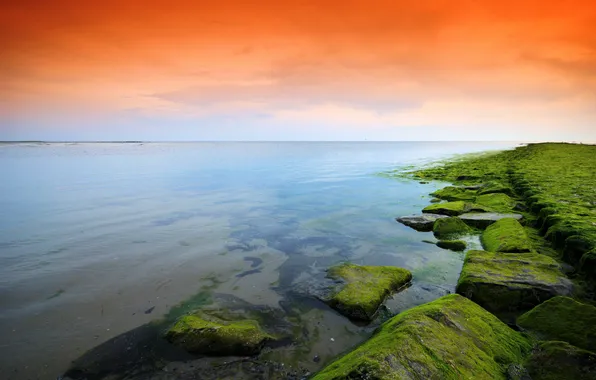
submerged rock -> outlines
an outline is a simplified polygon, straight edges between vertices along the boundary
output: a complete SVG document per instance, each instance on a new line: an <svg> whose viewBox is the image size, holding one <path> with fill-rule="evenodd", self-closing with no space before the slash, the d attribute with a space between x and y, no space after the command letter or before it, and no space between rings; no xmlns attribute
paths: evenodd
<svg viewBox="0 0 596 380"><path fill-rule="evenodd" d="M440 239L453 239L458 237L472 232L471 228L463 222L460 218L456 217L446 217L448 218L439 219L434 223L433 228L433 232L434 236Z"/></svg>
<svg viewBox="0 0 596 380"><path fill-rule="evenodd" d="M379 380L404 379L507 379L506 369L509 364L521 363L526 353L530 351L531 345L523 335L511 329L497 318L466 298L453 294L403 312L384 323L369 340L331 364L314 376L313 380L375 379Z"/></svg>
<svg viewBox="0 0 596 380"><path fill-rule="evenodd" d="M424 214L422 215L407 216L396 218L396 221L414 229L421 232L428 232L432 231L434 223L437 219L448 217L444 215L432 214Z"/></svg>
<svg viewBox="0 0 596 380"><path fill-rule="evenodd" d="M547 341L539 344L526 361L525 366L532 380L555 380L562 379L585 380L592 380L596 378L596 354L573 346L565 342L555 341Z"/></svg>
<svg viewBox="0 0 596 380"><path fill-rule="evenodd" d="M456 291L477 303L488 311L495 312L523 310L527 310L553 297L562 295L566 296L572 293L572 283L563 274L560 270L560 265L551 257L535 253L516 254L512 253L497 253L482 251L469 251L466 256Z"/></svg>
<svg viewBox="0 0 596 380"><path fill-rule="evenodd" d="M436 191L430 194L432 196L441 199L449 201L474 201L477 195L476 191L463 188L461 187L449 186L442 189Z"/></svg>
<svg viewBox="0 0 596 380"><path fill-rule="evenodd" d="M458 217L468 225L475 228L483 229L489 226L499 220L506 218L512 218L518 221L522 221L524 217L520 214L506 213L498 213L488 212L484 213L464 213Z"/></svg>
<svg viewBox="0 0 596 380"><path fill-rule="evenodd" d="M521 316L517 320L517 324L521 327L537 334L540 339L547 340L565 341L580 348L592 351L596 351L596 307L578 302L568 297L555 297L539 305Z"/></svg>
<svg viewBox="0 0 596 380"><path fill-rule="evenodd" d="M465 241L459 240L441 240L436 243L437 246L441 248L447 249L460 252L465 250L467 248L467 244Z"/></svg>
<svg viewBox="0 0 596 380"><path fill-rule="evenodd" d="M262 330L257 321L252 320L227 321L203 315L187 315L182 317L167 331L165 336L167 340L189 352L210 355L251 355L258 354L266 342L275 339Z"/></svg>
<svg viewBox="0 0 596 380"><path fill-rule="evenodd" d="M520 253L532 251L531 241L529 239L523 227L518 221L512 218L503 218L488 227L483 233L481 237L482 246L488 251L495 252L503 252L508 253L515 252Z"/></svg>
<svg viewBox="0 0 596 380"><path fill-rule="evenodd" d="M342 283L335 287L334 291L330 298L324 301L344 315L352 319L369 321L374 318L379 307L389 295L408 284L412 278L412 274L406 269L388 266L361 266L353 264L345 263L329 268L327 276Z"/></svg>

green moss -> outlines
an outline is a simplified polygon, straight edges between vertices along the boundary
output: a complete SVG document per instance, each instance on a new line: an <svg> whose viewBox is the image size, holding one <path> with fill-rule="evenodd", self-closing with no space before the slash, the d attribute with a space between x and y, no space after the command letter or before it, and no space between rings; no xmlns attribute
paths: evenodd
<svg viewBox="0 0 596 380"><path fill-rule="evenodd" d="M430 195L435 197L441 199L449 201L470 201L472 202L476 199L477 191L465 189L461 187L448 186L442 189L436 191L430 194Z"/></svg>
<svg viewBox="0 0 596 380"><path fill-rule="evenodd" d="M451 202L432 204L426 207L421 211L424 213L429 213L442 215L455 216L468 212L472 209L472 204L462 201L454 201L456 202Z"/></svg>
<svg viewBox="0 0 596 380"><path fill-rule="evenodd" d="M514 192L512 188L509 186L499 182L491 182L486 184L486 185L479 189L478 194L479 195L498 193L502 193L510 196L514 196Z"/></svg>
<svg viewBox="0 0 596 380"><path fill-rule="evenodd" d="M438 247L455 251L463 251L467 248L467 244L465 241L459 240L442 240L435 243Z"/></svg>
<svg viewBox="0 0 596 380"><path fill-rule="evenodd" d="M596 307L578 302L568 297L555 297L537 306L533 309L518 318L517 323L519 326L538 334L541 339L548 340L566 341L577 347L588 350L596 351Z"/></svg>
<svg viewBox="0 0 596 380"><path fill-rule="evenodd" d="M488 194L481 195L476 198L476 203L480 205L485 206L497 212L507 213L512 211L516 204L516 203L512 198L505 194L501 193L492 193Z"/></svg>
<svg viewBox="0 0 596 380"><path fill-rule="evenodd" d="M531 252L532 248L531 243L523 227L518 221L512 218L503 218L489 226L483 233L481 237L482 244L485 249L492 252Z"/></svg>
<svg viewBox="0 0 596 380"><path fill-rule="evenodd" d="M202 315L187 315L182 317L167 331L165 336L167 340L183 348L189 352L213 355L253 355L258 353L266 342L275 339L262 330L257 322L253 320L225 321Z"/></svg>
<svg viewBox="0 0 596 380"><path fill-rule="evenodd" d="M532 380L561 380L565 379L582 380L591 380L596 379L596 354L573 346L565 342L553 341L548 341L539 344L524 364Z"/></svg>
<svg viewBox="0 0 596 380"><path fill-rule="evenodd" d="M378 380L403 379L506 379L506 369L510 363L521 363L531 346L524 336L516 332L474 303L458 295L448 295L430 303L416 307L401 313L384 323L370 339L352 351L329 365L315 376L312 380L374 379Z"/></svg>
<svg viewBox="0 0 596 380"><path fill-rule="evenodd" d="M457 217L449 217L445 218L437 219L434 223L433 228L433 232L434 236L440 239L452 239L472 232L472 229L459 218Z"/></svg>
<svg viewBox="0 0 596 380"><path fill-rule="evenodd" d="M523 198L532 213L537 216L537 225L548 240L554 243L555 247L565 253L565 260L574 265L581 265L581 258L596 247L596 186L594 182L596 175L596 146L592 145L552 143L531 144L512 150L481 155L468 155L421 170L406 173L418 179L447 181L460 184L466 184L482 182L488 185L479 190L480 195L488 193L501 193L513 196L512 189Z"/></svg>
<svg viewBox="0 0 596 380"><path fill-rule="evenodd" d="M527 310L546 300L559 295L569 295L572 290L572 283L561 273L559 264L551 257L535 253L527 253L522 255L511 253L497 253L481 251L468 251L465 259L456 290L460 294L469 298L491 312L518 311Z"/></svg>
<svg viewBox="0 0 596 380"><path fill-rule="evenodd" d="M332 279L341 281L328 303L332 307L350 318L369 321L373 319L379 307L388 295L400 289L411 281L413 275L407 270L402 268L387 266L361 266L353 264L345 263L329 268L327 276Z"/></svg>

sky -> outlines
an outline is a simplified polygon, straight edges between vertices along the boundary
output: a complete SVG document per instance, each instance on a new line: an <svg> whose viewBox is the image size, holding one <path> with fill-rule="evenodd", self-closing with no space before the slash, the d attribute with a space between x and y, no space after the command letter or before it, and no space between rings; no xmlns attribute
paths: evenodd
<svg viewBox="0 0 596 380"><path fill-rule="evenodd" d="M10 0L0 5L0 140L345 140L459 140L596 141L596 2L592 0L288 0L138 1Z"/></svg>

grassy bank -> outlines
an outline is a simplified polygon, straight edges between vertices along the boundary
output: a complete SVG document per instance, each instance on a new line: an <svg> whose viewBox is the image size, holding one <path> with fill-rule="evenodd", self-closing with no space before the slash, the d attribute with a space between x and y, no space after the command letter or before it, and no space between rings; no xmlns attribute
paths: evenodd
<svg viewBox="0 0 596 380"><path fill-rule="evenodd" d="M596 146L560 143L540 143L516 148L514 150L462 158L436 166L407 173L420 180L444 180L459 185L488 184L480 193L510 193L525 203L526 207L521 209L530 226L535 228L541 236L548 240L559 253L558 258L574 266L578 272L583 274L592 281L596 281Z"/></svg>

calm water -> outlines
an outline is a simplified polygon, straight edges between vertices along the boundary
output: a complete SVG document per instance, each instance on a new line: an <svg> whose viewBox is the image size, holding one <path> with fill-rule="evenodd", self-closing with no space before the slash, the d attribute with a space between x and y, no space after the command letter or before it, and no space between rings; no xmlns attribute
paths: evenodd
<svg viewBox="0 0 596 380"><path fill-rule="evenodd" d="M396 223L393 217L416 213L429 202L427 194L442 185L393 180L375 174L400 166L425 163L455 154L517 146L513 143L151 143L143 144L38 144L0 145L0 371L5 379L54 379L64 371L72 360L107 340L150 321L162 318L173 306L204 290L230 295L252 304L280 308L292 292L329 265L347 260L362 264L388 264L408 268L414 272L414 285L387 303L393 313L431 300L454 289L462 263L462 255L440 249L421 240L432 239L431 233L419 233ZM332 357L364 339L371 330L353 324L321 305L304 311L305 330L318 325L317 338L301 351L305 357L320 356L321 363L303 364L314 370ZM297 354L288 349L278 354L282 361Z"/></svg>

